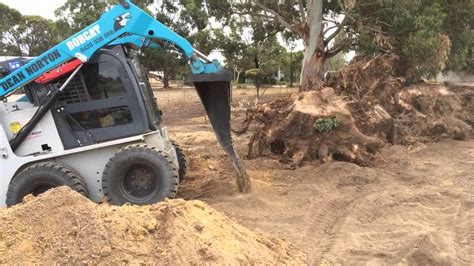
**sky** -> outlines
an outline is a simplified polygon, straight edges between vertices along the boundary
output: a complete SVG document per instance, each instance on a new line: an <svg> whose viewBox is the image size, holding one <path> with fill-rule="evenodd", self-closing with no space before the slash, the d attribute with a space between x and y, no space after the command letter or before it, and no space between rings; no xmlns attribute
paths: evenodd
<svg viewBox="0 0 474 266"><path fill-rule="evenodd" d="M0 2L7 5L12 8L17 9L21 14L26 15L39 15L46 18L51 19L55 19L54 12L55 10L66 2L66 0L0 0Z"/></svg>

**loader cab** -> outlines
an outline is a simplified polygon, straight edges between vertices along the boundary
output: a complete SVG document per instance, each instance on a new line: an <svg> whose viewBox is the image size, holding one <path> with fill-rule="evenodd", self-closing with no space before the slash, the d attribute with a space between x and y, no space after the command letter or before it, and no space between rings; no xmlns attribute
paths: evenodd
<svg viewBox="0 0 474 266"><path fill-rule="evenodd" d="M130 49L121 45L104 48L97 52L91 60L85 64L72 81L66 87L52 111L58 132L65 149L69 149L151 132L160 129L161 115L157 104L144 67L140 64L138 55ZM35 105L40 105L48 91L58 88L62 85L69 75L65 76L46 84L31 83L27 89L27 94Z"/></svg>

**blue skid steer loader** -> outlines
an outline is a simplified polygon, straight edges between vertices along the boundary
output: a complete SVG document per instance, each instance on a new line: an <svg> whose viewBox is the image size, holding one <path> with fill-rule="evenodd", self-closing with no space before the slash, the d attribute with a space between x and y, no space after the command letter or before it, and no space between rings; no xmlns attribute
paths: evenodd
<svg viewBox="0 0 474 266"><path fill-rule="evenodd" d="M191 70L189 81L193 82L215 132L217 139L232 162L237 172L237 185L242 192L249 191L250 185L244 166L233 148L230 127L230 89L231 72L222 69L218 61L212 61L192 47L190 43L136 6L129 0L122 0L102 15L99 20L35 58L15 58L1 63L2 74L0 87L0 205L12 206L22 201L26 194L39 194L53 187L68 186L94 201L99 202L105 199L112 204L152 204L176 196L180 179L184 176L185 159L181 149L169 139L166 129L161 126L161 114L152 91L147 73L139 61L138 51L144 47L160 48L173 47L180 51L187 60ZM19 88L23 89L25 96L19 100L11 102L6 98Z"/></svg>

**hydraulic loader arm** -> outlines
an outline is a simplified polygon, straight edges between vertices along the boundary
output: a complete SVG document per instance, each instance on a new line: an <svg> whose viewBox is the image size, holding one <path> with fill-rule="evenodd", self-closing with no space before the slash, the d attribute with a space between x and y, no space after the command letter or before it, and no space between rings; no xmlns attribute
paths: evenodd
<svg viewBox="0 0 474 266"><path fill-rule="evenodd" d="M216 61L211 61L199 52L193 49L192 45L185 39L164 25L136 6L129 0L123 0L101 16L99 20L57 45L42 54L23 66L15 70L11 73L0 80L0 99L5 97L17 89L58 66L75 58L79 59L83 62L87 62L96 51L109 44L119 44L130 43L140 47L150 44L152 40L156 39L165 41L180 49L185 57L187 58L193 74L201 74L214 73L218 72L221 68L220 64Z"/></svg>
<svg viewBox="0 0 474 266"><path fill-rule="evenodd" d="M42 118L45 113L51 108L61 92L80 69L83 63L89 61L95 52L107 45L126 44L132 44L139 48L145 46L160 48L152 40L161 40L180 49L188 61L192 74L190 81L194 83L198 94L201 99L217 138L219 142L231 160L237 173L237 181L240 191L245 192L250 191L250 182L244 166L233 147L230 126L230 103L231 87L230 83L232 72L223 71L218 61L211 61L201 53L195 50L189 42L136 6L129 0L119 0L119 3L102 15L99 20L44 53L0 80L0 99L4 99L9 94L22 86L64 63L78 59L82 62L72 62L65 67L78 66L60 89L53 92L45 102L41 104L38 111L32 118L10 141L10 145L13 151L21 145L31 131ZM48 76L55 76L47 74L38 81L48 80Z"/></svg>

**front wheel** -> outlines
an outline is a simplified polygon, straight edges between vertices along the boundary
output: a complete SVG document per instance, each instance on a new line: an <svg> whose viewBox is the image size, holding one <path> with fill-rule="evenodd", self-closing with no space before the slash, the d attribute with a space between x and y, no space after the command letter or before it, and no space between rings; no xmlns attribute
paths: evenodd
<svg viewBox="0 0 474 266"><path fill-rule="evenodd" d="M63 186L67 186L84 196L88 198L88 191L87 186L83 178L72 170L56 162L41 162L32 165L24 169L16 176L14 178L9 186L6 201L7 206L12 206L21 202L22 202L24 196L31 194L35 196L39 195L52 188Z"/></svg>
<svg viewBox="0 0 474 266"><path fill-rule="evenodd" d="M105 168L102 180L102 186L104 194L110 204L121 205L127 203L138 205L143 205L152 204L163 200L166 198L174 198L176 195L179 181L178 172L171 161L167 154L152 146L144 144L135 144L126 147L120 150L110 159Z"/></svg>

